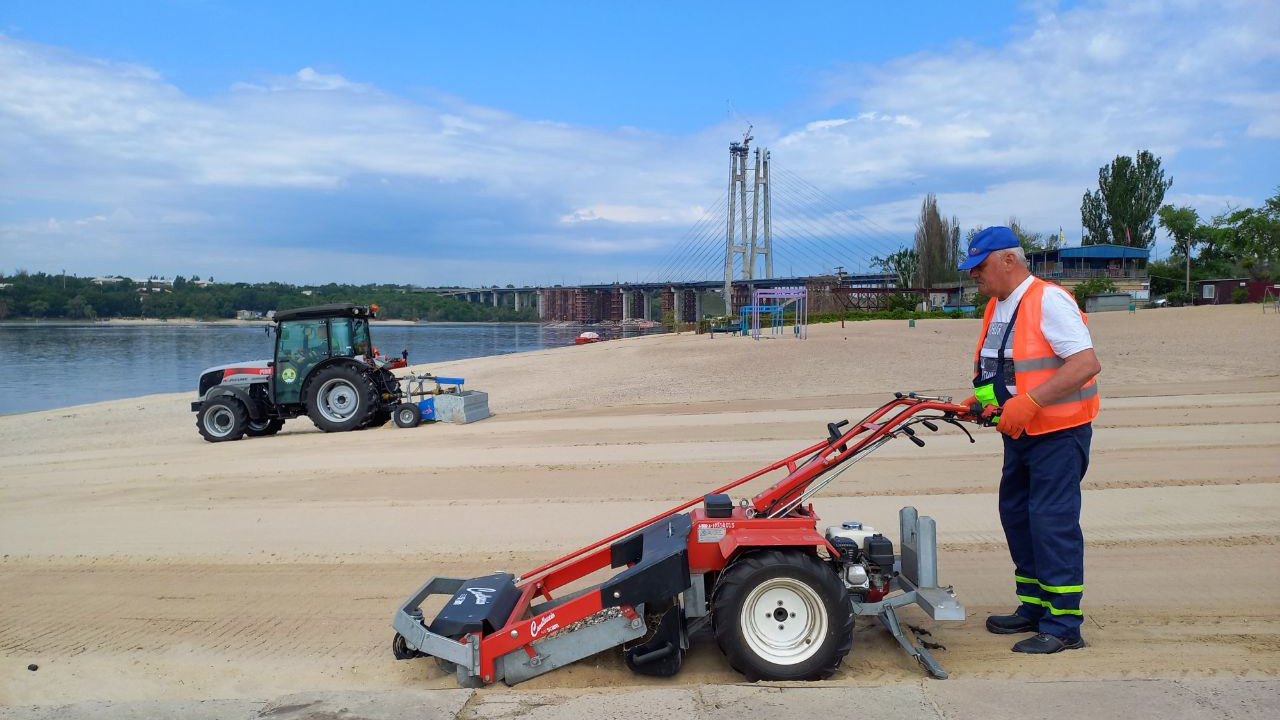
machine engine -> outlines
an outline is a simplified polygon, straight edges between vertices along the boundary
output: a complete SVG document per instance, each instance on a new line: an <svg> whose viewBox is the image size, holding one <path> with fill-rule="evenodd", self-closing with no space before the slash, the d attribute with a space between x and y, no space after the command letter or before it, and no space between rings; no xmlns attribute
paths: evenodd
<svg viewBox="0 0 1280 720"><path fill-rule="evenodd" d="M828 541L841 553L837 560L840 567L839 574L851 594L858 596L860 602L877 602L890 591L890 582L895 574L894 563L895 559L893 543L873 528L856 521L847 521L838 526L829 527L826 534Z"/></svg>

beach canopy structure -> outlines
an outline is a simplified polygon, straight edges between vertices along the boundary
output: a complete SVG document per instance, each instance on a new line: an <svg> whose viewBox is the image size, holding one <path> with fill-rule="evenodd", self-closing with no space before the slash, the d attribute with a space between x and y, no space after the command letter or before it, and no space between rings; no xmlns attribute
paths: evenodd
<svg viewBox="0 0 1280 720"><path fill-rule="evenodd" d="M767 315L771 337L784 337L788 324L794 336L801 339L807 338L808 313L808 289L803 287L781 287L754 290L752 305L740 307L740 326L745 330L750 320L750 336L754 339L760 339L762 332L761 314ZM779 301L766 304L766 300ZM786 321L789 314L790 322Z"/></svg>

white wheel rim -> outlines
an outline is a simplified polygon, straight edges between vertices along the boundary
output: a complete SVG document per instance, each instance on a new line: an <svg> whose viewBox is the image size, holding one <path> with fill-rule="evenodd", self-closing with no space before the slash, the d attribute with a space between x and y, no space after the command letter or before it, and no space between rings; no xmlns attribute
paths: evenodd
<svg viewBox="0 0 1280 720"><path fill-rule="evenodd" d="M359 407L359 399L355 387L347 381L340 379L332 379L322 385L317 395L318 399L318 408L322 416L333 422L341 422L351 417Z"/></svg>
<svg viewBox="0 0 1280 720"><path fill-rule="evenodd" d="M401 423L406 424L411 424L415 419L415 411L411 409L402 409L400 412Z"/></svg>
<svg viewBox="0 0 1280 720"><path fill-rule="evenodd" d="M219 437L227 435L233 429L235 422L234 415L230 409L224 406L219 406L206 414L204 424L206 431L210 434Z"/></svg>
<svg viewBox="0 0 1280 720"><path fill-rule="evenodd" d="M740 629L747 646L764 661L779 665L793 665L803 662L817 653L828 630L828 620L826 610L819 596L809 585L791 578L774 578L755 587L744 602L740 618Z"/></svg>

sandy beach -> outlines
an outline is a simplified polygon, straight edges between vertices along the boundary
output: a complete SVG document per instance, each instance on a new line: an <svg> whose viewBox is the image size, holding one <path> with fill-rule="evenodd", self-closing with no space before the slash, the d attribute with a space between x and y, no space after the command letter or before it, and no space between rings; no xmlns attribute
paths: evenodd
<svg viewBox="0 0 1280 720"><path fill-rule="evenodd" d="M196 707L191 703L250 702L317 691L396 695L439 690L443 717L470 703L540 703L585 713L583 697L637 698L741 683L709 637L698 638L680 675L668 680L632 675L613 651L511 688L462 691L430 661L395 662L390 653L394 607L431 574L475 575L500 569L519 572L780 458L823 437L826 422L859 416L898 389L964 395L979 320L861 322L812 326L807 341L680 335L649 336L424 367L488 392L495 417L478 423L326 434L299 418L274 437L209 445L196 432L187 392L0 417L0 701L15 717L38 716L55 707ZM1085 488L1083 522L1087 546L1085 650L1034 658L1009 653L1010 640L984 632L984 616L1013 607L1011 571L995 506L1001 442L993 430L978 431L976 445L946 429L924 448L894 442L844 476L814 501L824 520L855 519L892 529L898 507L912 504L939 521L940 575L970 610L964 623L935 623L913 612L946 648L937 655L961 688L1006 688L1050 681L1207 683L1243 698L1266 688L1246 709L1274 708L1280 651L1280 318L1250 304L1095 314L1089 321L1102 365L1102 404ZM853 651L835 677L815 687L895 694L921 687L921 671L873 621L859 622Z"/></svg>

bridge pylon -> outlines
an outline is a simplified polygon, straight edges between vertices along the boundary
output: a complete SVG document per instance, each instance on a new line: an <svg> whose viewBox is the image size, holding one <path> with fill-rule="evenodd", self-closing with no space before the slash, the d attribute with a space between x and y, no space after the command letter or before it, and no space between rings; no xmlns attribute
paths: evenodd
<svg viewBox="0 0 1280 720"><path fill-rule="evenodd" d="M756 148L754 152L754 165L750 166L751 180L748 190L748 165L751 154L749 145L752 138L749 128L741 143L730 143L730 175L728 189L728 202L724 286L723 290L727 314L733 316L735 309L733 299L734 261L740 257L744 280L753 280L756 276L758 257L763 257L763 277L770 280L773 276L772 251L772 232L770 198L770 152L766 149Z"/></svg>

